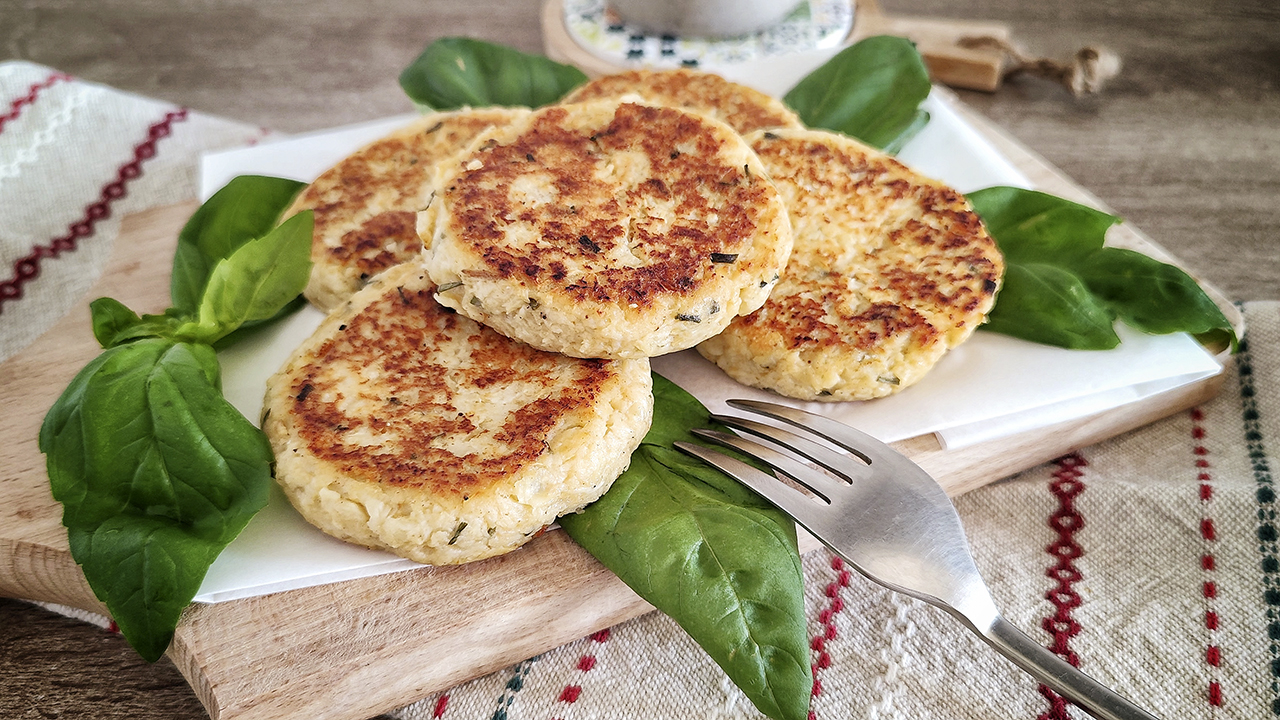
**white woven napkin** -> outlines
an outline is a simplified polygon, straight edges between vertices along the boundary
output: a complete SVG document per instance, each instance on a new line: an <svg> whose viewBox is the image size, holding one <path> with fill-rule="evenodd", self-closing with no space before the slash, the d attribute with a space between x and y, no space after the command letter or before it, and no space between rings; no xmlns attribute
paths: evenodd
<svg viewBox="0 0 1280 720"><path fill-rule="evenodd" d="M111 253L122 216L195 198L198 157L202 152L254 142L268 134L263 130L80 80L36 64L12 60L0 64L0 358L1 362L45 332L80 299L99 277ZM156 258L158 267L167 268L172 258Z"/></svg>

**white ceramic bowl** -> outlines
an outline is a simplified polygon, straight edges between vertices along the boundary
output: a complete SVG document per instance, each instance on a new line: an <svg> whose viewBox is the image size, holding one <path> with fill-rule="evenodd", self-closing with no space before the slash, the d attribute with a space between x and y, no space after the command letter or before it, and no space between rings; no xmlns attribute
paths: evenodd
<svg viewBox="0 0 1280 720"><path fill-rule="evenodd" d="M800 0L610 0L610 6L627 22L654 33L666 33L680 36L725 37L741 35L761 30L779 22L799 5Z"/></svg>

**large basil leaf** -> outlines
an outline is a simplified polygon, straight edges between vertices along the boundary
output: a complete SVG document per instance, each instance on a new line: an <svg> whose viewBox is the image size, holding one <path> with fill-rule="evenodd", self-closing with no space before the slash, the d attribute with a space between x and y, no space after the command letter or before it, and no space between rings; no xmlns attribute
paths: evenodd
<svg viewBox="0 0 1280 720"><path fill-rule="evenodd" d="M446 110L464 107L503 106L539 107L556 102L570 90L587 80L587 76L575 67L554 62L545 57L523 53L512 48L468 38L448 37L432 42L416 60L402 71L399 81L404 91L414 102L436 110Z"/></svg>
<svg viewBox="0 0 1280 720"><path fill-rule="evenodd" d="M985 329L1044 344L1076 349L1109 349L1120 343L1113 326L1117 318L1141 331L1158 334L1184 331L1197 336L1202 342L1236 346L1235 332L1223 313L1196 282L1180 269L1132 251L1103 247L1106 231L1121 220L1115 216L1048 194L1011 187L994 187L973 192L967 197L997 243L1006 261L1005 278Z"/></svg>
<svg viewBox="0 0 1280 720"><path fill-rule="evenodd" d="M803 599L803 579L793 523L771 505L720 472L672 448L673 440L698 441L688 430L713 425L706 409L682 389L654 374L655 413L652 428L632 456L631 465L603 497L580 513L559 519L566 532L646 600L676 620L765 715L782 720L800 720L806 717L812 682Z"/></svg>
<svg viewBox="0 0 1280 720"><path fill-rule="evenodd" d="M919 105L927 96L931 87L928 72L921 56L913 44L904 38L889 36L874 36L852 45L809 74L787 93L783 99L809 127L829 129L849 135L877 148L899 147L911 131L920 129L928 118L919 111Z"/></svg>
<svg viewBox="0 0 1280 720"><path fill-rule="evenodd" d="M991 235L998 243L1006 261L1014 263L1052 263L1058 265L1073 265L1102 247L1108 228L1120 222L1120 218L1092 208L1041 192L1012 187L999 186L980 190L970 194L968 198Z"/></svg>
<svg viewBox="0 0 1280 720"><path fill-rule="evenodd" d="M244 243L263 236L271 231L305 184L289 179L260 176L241 176L233 179L204 203L190 218L180 233L173 263L171 282L171 298L174 307L182 314L195 315L198 311L205 287L216 264L232 254Z"/></svg>
<svg viewBox="0 0 1280 720"><path fill-rule="evenodd" d="M196 322L179 328L178 333L199 341L212 343L244 325L272 318L305 288L311 271L310 253L312 242L312 212L306 211L292 217L260 238L248 241L214 266L201 298Z"/></svg>
<svg viewBox="0 0 1280 720"><path fill-rule="evenodd" d="M64 505L63 522L68 529L71 551L96 595L105 603L127 639L146 660L156 661L167 648L182 609L191 601L212 561L267 501L272 453L264 436L220 396L216 356L208 346L150 338L108 349L79 373L46 416L39 438L55 498Z"/></svg>
<svg viewBox="0 0 1280 720"><path fill-rule="evenodd" d="M1184 331L1196 336L1206 343L1227 345L1234 341L1234 333L1227 333L1230 323L1220 309L1203 291L1193 278L1178 267L1160 262L1135 251L1117 248L1104 248L1085 259L1077 268L1082 280L1094 294L1112 306L1121 320L1138 330L1154 334Z"/></svg>
<svg viewBox="0 0 1280 720"><path fill-rule="evenodd" d="M1120 341L1114 329L1114 316L1106 305L1093 296L1077 276L1062 268L1047 264L1011 264L1007 265L998 302L989 315L985 330L1009 335L1034 342L1072 349L1106 349L1116 347Z"/></svg>
<svg viewBox="0 0 1280 720"><path fill-rule="evenodd" d="M194 596L210 564L266 501L272 453L264 435L221 397L218 360L210 343L239 328L274 316L301 292L310 270L311 212L301 213L275 228L275 222L302 185L294 181L260 177L235 178L192 216L180 236L171 289L175 305L160 315L139 315L115 300L102 297L90 304L94 335L106 350L78 374L46 416L39 435L54 497L62 503L71 551L98 598L105 602L127 640L148 660L160 658L169 643L181 612Z"/></svg>

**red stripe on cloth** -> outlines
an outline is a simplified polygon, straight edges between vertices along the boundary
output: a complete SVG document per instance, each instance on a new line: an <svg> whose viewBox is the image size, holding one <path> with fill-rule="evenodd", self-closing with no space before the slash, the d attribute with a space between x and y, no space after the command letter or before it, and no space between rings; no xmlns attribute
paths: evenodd
<svg viewBox="0 0 1280 720"><path fill-rule="evenodd" d="M579 698L583 690L582 685L571 683L565 686L558 697L559 702L570 704L575 703ZM577 670L583 673L590 672L597 665L597 658L593 651L587 650L579 659L576 665ZM611 631L607 628L588 636L593 643L601 644L609 640Z"/></svg>
<svg viewBox="0 0 1280 720"><path fill-rule="evenodd" d="M1081 605L1081 598L1074 588L1075 583L1082 579L1082 574L1075 564L1076 560L1083 556L1084 550L1076 541L1075 534L1086 525L1084 518L1075 506L1075 500L1084 490L1083 469L1088 464L1080 454L1074 453L1055 460L1056 469L1049 487L1059 504L1047 522L1057 535L1056 539L1046 547L1046 552L1056 559L1045 575L1055 580L1055 586L1044 595L1054 607L1054 613L1042 620L1042 627L1050 634L1051 642L1047 647L1075 667L1079 665L1079 658L1070 646L1070 640L1081 632L1081 625L1072 617L1072 611ZM1049 703L1050 709L1038 716L1039 720L1070 720L1067 701L1045 685L1040 685L1038 691Z"/></svg>
<svg viewBox="0 0 1280 720"><path fill-rule="evenodd" d="M815 654L811 670L814 679L810 697L816 698L823 694L823 687L819 672L832 666L830 654L826 651L826 644L837 637L836 618L845 606L841 591L849 586L852 573L846 568L843 558L832 555L830 566L836 574L835 579L825 587L824 594L829 600L828 604L819 614L818 618L822 625L820 632L811 639L810 647ZM808 714L808 720L815 720L816 715L812 708Z"/></svg>
<svg viewBox="0 0 1280 720"><path fill-rule="evenodd" d="M100 192L98 199L87 206L81 219L71 224L64 235L54 239L47 245L35 245L28 255L15 261L13 265L13 277L0 283L0 314L6 301L22 298L24 284L35 279L40 274L42 260L57 257L76 250L78 241L92 235L97 222L110 216L112 204L127 194L126 184L142 175L142 163L156 156L156 147L159 140L172 134L172 124L187 119L187 110L183 108L167 113L161 121L149 126L146 139L133 148L133 159L119 167L115 179L105 185Z"/></svg>
<svg viewBox="0 0 1280 720"><path fill-rule="evenodd" d="M575 703L582 691L581 686L573 685L568 685L563 690L559 698L560 702L571 703Z"/></svg>
<svg viewBox="0 0 1280 720"><path fill-rule="evenodd" d="M19 116L24 108L33 104L38 98L41 92L51 87L57 83L71 80L71 76L64 73L54 73L44 80L29 87L27 94L16 99L11 104L9 110L6 114L0 116L0 132L2 132L6 124Z"/></svg>
<svg viewBox="0 0 1280 720"><path fill-rule="evenodd" d="M1201 534L1204 540L1211 542L1216 541L1216 530L1214 522L1211 518L1205 518L1201 520L1200 527Z"/></svg>
<svg viewBox="0 0 1280 720"><path fill-rule="evenodd" d="M444 694L439 696L434 707L431 717L435 719L442 718L447 708L449 700L449 694Z"/></svg>
<svg viewBox="0 0 1280 720"><path fill-rule="evenodd" d="M1199 485L1198 494L1201 507L1200 534L1203 544L1200 560L1200 565L1203 575L1201 592L1205 602L1204 625L1207 631L1205 661L1209 667L1210 677L1205 696L1208 703L1214 707L1220 707L1224 701L1218 674L1222 659L1221 650L1216 642L1219 620L1215 602L1220 588L1213 577L1217 567L1213 548L1217 539L1216 524L1212 516L1213 480L1208 459L1209 452L1203 442L1208 433L1203 425L1204 413L1198 407L1189 412L1193 424L1191 431L1193 465Z"/></svg>

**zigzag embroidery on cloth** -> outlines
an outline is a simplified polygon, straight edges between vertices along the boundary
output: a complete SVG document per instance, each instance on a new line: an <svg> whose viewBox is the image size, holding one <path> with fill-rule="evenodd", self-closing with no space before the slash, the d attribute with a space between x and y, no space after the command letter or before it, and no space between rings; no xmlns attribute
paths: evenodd
<svg viewBox="0 0 1280 720"><path fill-rule="evenodd" d="M90 98L96 98L105 94L105 89L97 86L70 86L70 91L65 103L49 117L46 125L35 132L29 144L17 150L11 161L0 165L0 189L6 180L19 177L24 166L34 164L40 157L40 150L54 141L59 131L70 123L77 111L89 102Z"/></svg>
<svg viewBox="0 0 1280 720"><path fill-rule="evenodd" d="M1054 607L1054 613L1042 620L1042 627L1050 634L1052 641L1048 648L1072 665L1079 667L1079 658L1070 646L1070 640L1080 633L1082 627L1073 617L1073 610L1081 605L1081 599L1073 586L1083 578L1075 563L1085 552L1076 541L1075 535L1084 525L1084 519L1075 506L1075 500L1084 490L1083 469L1088 464L1080 454L1073 453L1057 459L1050 490L1059 504L1047 523L1057 533L1057 538L1045 548L1056 560L1045 574L1055 581L1055 585L1045 596ZM1049 710L1039 716L1039 720L1071 720L1067 701L1042 683L1038 691L1050 704Z"/></svg>
<svg viewBox="0 0 1280 720"><path fill-rule="evenodd" d="M574 683L568 683L563 689L558 697L558 702L570 704L576 703L582 692L582 684ZM597 658L593 647L590 647L581 655L576 666L578 671L584 674L594 669L597 663ZM596 644L603 644L608 640L611 634L610 629L606 628L589 636L590 641Z"/></svg>
<svg viewBox="0 0 1280 720"><path fill-rule="evenodd" d="M831 666L832 661L826 645L837 637L836 619L846 605L841 592L850 585L851 575L841 557L832 554L829 566L835 572L835 577L824 589L824 594L829 600L828 605L817 615L822 627L818 635L812 638L810 647L815 657L812 666L813 684L811 695L811 702L816 701L823 693L822 676L824 671ZM811 708L807 719L815 720L817 716L815 710Z"/></svg>
<svg viewBox="0 0 1280 720"><path fill-rule="evenodd" d="M4 302L21 298L24 285L39 276L42 259L56 258L66 253L75 251L78 241L93 234L96 223L110 216L112 204L127 194L127 183L142 175L142 163L156 156L158 140L170 136L173 124L187 119L188 111L185 107L166 113L163 119L148 127L146 139L133 148L133 159L119 167L115 179L107 183L102 189L97 200L87 206L82 219L70 225L65 235L54 239L47 245L35 245L29 254L15 261L13 265L13 277L0 283L0 313L3 313Z"/></svg>
<svg viewBox="0 0 1280 720"><path fill-rule="evenodd" d="M26 95L18 97L11 103L9 111L5 114L0 116L0 132L2 132L7 124L17 118L25 108L35 103L43 92L59 82L68 82L73 78L69 75L64 73L54 73L42 81L31 85Z"/></svg>
<svg viewBox="0 0 1280 720"><path fill-rule="evenodd" d="M1264 587L1263 597L1270 639L1269 650L1272 658L1269 669L1272 713L1280 716L1280 639L1280 584L1280 546L1277 528L1276 495L1273 476L1264 442L1249 342L1247 337L1240 340L1237 361L1244 435L1256 486L1256 497L1258 504L1256 534Z"/></svg>

